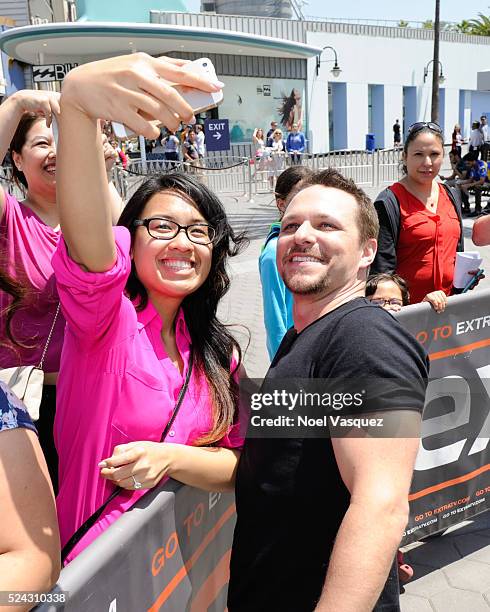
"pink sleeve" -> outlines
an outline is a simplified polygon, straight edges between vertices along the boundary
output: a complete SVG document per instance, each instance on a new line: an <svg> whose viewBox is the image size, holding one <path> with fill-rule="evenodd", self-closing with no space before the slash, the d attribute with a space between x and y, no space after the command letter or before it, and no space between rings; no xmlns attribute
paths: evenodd
<svg viewBox="0 0 490 612"><path fill-rule="evenodd" d="M131 241L129 231L123 227L113 227L116 244L117 259L112 270L100 273L86 271L70 258L65 242L61 238L52 260L61 306L69 329L74 335L82 348L88 350L99 344L113 339L117 326L113 324L121 319L125 309L131 309L134 314L134 307L124 295L125 286L131 269L130 248Z"/></svg>
<svg viewBox="0 0 490 612"><path fill-rule="evenodd" d="M225 436L217 443L217 446L223 447L231 449L241 450L244 444L248 420L248 419L245 413L240 407L241 402L239 402L239 406L237 412L236 421ZM237 357L234 353L231 362L230 371L234 371L238 362ZM234 373L233 377L238 385L240 382L240 368Z"/></svg>

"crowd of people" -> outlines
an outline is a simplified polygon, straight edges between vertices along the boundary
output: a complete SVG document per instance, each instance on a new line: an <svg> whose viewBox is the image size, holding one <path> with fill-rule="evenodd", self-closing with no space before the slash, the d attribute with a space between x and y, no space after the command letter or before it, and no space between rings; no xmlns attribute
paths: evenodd
<svg viewBox="0 0 490 612"><path fill-rule="evenodd" d="M451 149L449 156L452 172L448 177L440 177L445 183L459 191L462 202L462 212L464 216L478 216L490 212L490 205L482 206L482 194L490 195L490 187L487 158L490 143L489 138L487 117L483 114L479 121L473 121L472 128L468 144L468 151L464 156L461 149L465 143L460 126L456 124L453 131ZM470 195L474 195L474 208L471 212L470 201Z"/></svg>
<svg viewBox="0 0 490 612"><path fill-rule="evenodd" d="M428 121L412 124L403 145L404 177L371 201L361 189L333 169L314 173L301 165L305 139L294 121L285 143L275 121L266 136L261 128L254 132L257 163L288 153L294 165L270 170L280 219L270 229L259 261L270 366L265 383L292 378L354 380L361 370L367 378L408 379L398 399L382 387L358 410L362 414L381 414L386 423L403 421L407 438L377 437L368 429L353 437L287 438L245 438L246 416L238 404L239 381L246 376L239 344L217 317L217 306L231 285L226 263L247 243L244 235L234 233L219 198L193 175L176 171L150 176L124 206L108 176L119 154L101 130L100 119L120 122L149 139L160 138L160 131L149 119L162 121L167 131L162 143L169 164L182 157L192 164L203 155L203 129L192 125L193 112L171 83L217 92L223 85L182 69L186 61L135 54L82 65L67 75L61 94L24 90L13 95L0 106L0 153L10 152L15 175L27 193L22 202L0 189L1 246L0 250L1 368L40 364L45 374L39 420L34 423L10 389L0 383L0 461L3 516L0 538L3 590L47 590L56 580L62 563L70 562L149 490L168 478L209 491L236 491L237 521L232 552L228 607L231 612L263 610L328 611L340 600L351 610L399 611L397 549L408 518L408 495L417 448L429 368L426 352L390 313L423 300L442 313L453 289L455 254L463 249L461 189L438 182L444 152L441 127ZM490 217L475 222L475 244L490 243ZM291 539L305 542L307 555L288 555ZM332 509L328 520L310 520L327 502ZM59 127L59 143L52 134L53 116Z"/></svg>
<svg viewBox="0 0 490 612"><path fill-rule="evenodd" d="M299 124L295 122L291 124L291 129L284 141L284 136L276 121L271 121L270 128L265 136L262 128L255 128L252 138L254 149L255 162L257 171L267 173L270 187L273 191L278 177L285 168L288 157L291 165L301 165L303 156L306 150L306 141L304 133L299 128Z"/></svg>
<svg viewBox="0 0 490 612"><path fill-rule="evenodd" d="M156 139L145 139L145 151L147 155L155 153L155 149L159 146L163 149L163 157L168 168L176 167L179 162L187 162L195 165L198 161L206 156L206 152L204 128L202 124L195 122L189 125L179 126L179 130L172 130L164 127ZM132 140L127 140L122 142L115 139L109 122L105 122L108 126L106 132L110 140L112 146L117 152L119 157L119 161L125 170L128 165L128 155L134 153L138 153L136 142Z"/></svg>

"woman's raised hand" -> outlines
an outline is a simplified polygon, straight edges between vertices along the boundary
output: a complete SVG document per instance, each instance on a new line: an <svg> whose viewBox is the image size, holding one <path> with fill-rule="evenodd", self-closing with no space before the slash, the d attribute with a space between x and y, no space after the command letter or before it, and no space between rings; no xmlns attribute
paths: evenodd
<svg viewBox="0 0 490 612"><path fill-rule="evenodd" d="M215 92L220 90L223 85L218 82L211 83L204 77L184 69L188 61L165 57L154 58L144 53L136 53L90 63L78 67L70 72L64 80L62 95L62 104L68 104L78 111L95 119L100 118L120 122L136 133L153 139L159 136L160 130L149 121L157 120L169 129L176 130L181 122L190 122L193 117L193 109L171 85L178 84L208 92Z"/></svg>
<svg viewBox="0 0 490 612"><path fill-rule="evenodd" d="M44 116L48 127L51 125L53 115L58 115L60 112L60 94L57 92L24 89L18 91L9 98L14 102L19 113L22 114L25 112L33 112Z"/></svg>

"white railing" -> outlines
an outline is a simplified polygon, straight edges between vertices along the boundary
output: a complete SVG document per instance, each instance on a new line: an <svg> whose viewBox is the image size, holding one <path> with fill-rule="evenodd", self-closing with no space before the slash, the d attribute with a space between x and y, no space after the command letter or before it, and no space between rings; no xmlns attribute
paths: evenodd
<svg viewBox="0 0 490 612"><path fill-rule="evenodd" d="M132 160L126 170L116 166L114 180L116 187L124 200L128 201L138 188L150 175L175 171L181 171L190 173L216 193L222 195L245 195L250 188L250 166L248 157L223 156L215 158L209 157L199 159L192 163L157 160L144 161L140 160Z"/></svg>
<svg viewBox="0 0 490 612"><path fill-rule="evenodd" d="M255 194L272 193L274 184L274 180L292 162L287 154L264 157L260 159L222 154L219 156L202 158L192 163L160 160L131 160L126 170L119 166L114 167L113 180L118 191L125 202L129 200L141 184L151 175L176 171L189 172L218 195L247 196L251 202ZM373 151L335 151L319 154L304 154L302 164L316 171L332 167L361 187L372 187L388 185L398 181L402 175L402 148ZM4 189L19 199L24 199L25 193L12 178L11 167L0 167L0 183ZM440 173L446 174L451 172L447 154Z"/></svg>
<svg viewBox="0 0 490 612"><path fill-rule="evenodd" d="M281 172L292 163L287 154L268 156L258 159L225 155L218 157L205 157L191 164L186 162L170 162L162 160L153 160L145 162L138 160L132 160L126 171L119 167L115 170L114 179L117 188L126 202L149 175L163 172L178 171L190 172L217 194L226 195L247 196L251 202L255 194L270 193L273 189L274 181ZM364 151L336 151L320 154L304 154L302 164L316 171L332 167L361 187L375 187L396 182L401 176L401 163L402 149L389 149L372 152Z"/></svg>

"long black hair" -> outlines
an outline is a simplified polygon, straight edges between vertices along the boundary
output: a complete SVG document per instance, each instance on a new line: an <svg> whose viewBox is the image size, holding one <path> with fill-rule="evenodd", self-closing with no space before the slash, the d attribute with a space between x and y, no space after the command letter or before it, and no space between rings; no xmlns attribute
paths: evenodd
<svg viewBox="0 0 490 612"><path fill-rule="evenodd" d="M226 259L237 254L246 242L244 235L235 235L228 221L222 204L214 193L190 175L176 172L153 176L140 186L131 198L121 214L118 225L128 227L133 244L136 230L133 220L141 218L142 211L151 197L157 193L169 191L179 194L186 200L192 202L210 225L216 229L216 238L213 244L211 266L208 276L202 285L194 292L185 297L182 304L185 319L192 341L195 368L203 374L210 388L213 407L213 425L211 430L196 442L201 445L210 445L221 439L235 421L238 393L238 388L233 377L241 361L241 351L237 342L222 323L217 318L217 305L229 289L230 281L226 268ZM144 309L149 301L146 289L137 276L133 262L132 269L126 285L126 291L130 299L136 302L138 311ZM237 357L237 367L230 373L230 362L234 353Z"/></svg>
<svg viewBox="0 0 490 612"><path fill-rule="evenodd" d="M294 87L288 97L286 93L282 93L282 102L281 106L276 109L281 116L280 123L289 130L292 128L292 124L293 123L289 124L289 120L290 114L292 110L295 106L297 102L295 94L296 89L295 91Z"/></svg>

